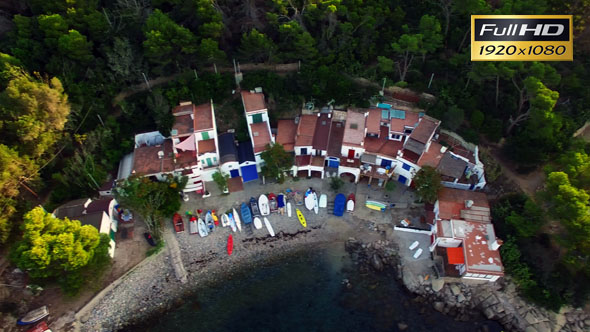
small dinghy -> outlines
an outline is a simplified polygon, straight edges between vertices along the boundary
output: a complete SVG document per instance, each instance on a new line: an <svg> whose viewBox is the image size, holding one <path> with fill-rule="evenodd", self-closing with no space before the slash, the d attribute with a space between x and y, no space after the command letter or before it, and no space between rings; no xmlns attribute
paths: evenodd
<svg viewBox="0 0 590 332"><path fill-rule="evenodd" d="M311 193L307 193L305 197L305 206L309 211L313 210L317 199L315 201L313 196Z"/></svg>
<svg viewBox="0 0 590 332"><path fill-rule="evenodd" d="M346 208L347 212L352 212L354 211L355 203L355 194L351 193L348 197L347 199L347 203Z"/></svg>
<svg viewBox="0 0 590 332"><path fill-rule="evenodd" d="M296 213L299 221L303 227L305 227L307 226L305 217L303 216L302 212L298 209L296 209Z"/></svg>
<svg viewBox="0 0 590 332"><path fill-rule="evenodd" d="M242 230L241 225L241 221L240 217L235 208L232 209L233 213L232 216L236 226L238 230L239 231L241 232Z"/></svg>
<svg viewBox="0 0 590 332"><path fill-rule="evenodd" d="M260 208L260 213L262 216L266 216L270 214L270 210L269 201L268 197L265 195L263 194L259 196L258 204L259 210Z"/></svg>
<svg viewBox="0 0 590 332"><path fill-rule="evenodd" d="M255 217L253 221L254 225L256 229L261 229L262 227L262 223L260 219L261 218Z"/></svg>
<svg viewBox="0 0 590 332"><path fill-rule="evenodd" d="M333 214L337 216L343 216L343 215L345 208L346 203L346 199L345 195L340 193L336 197L334 203L334 210Z"/></svg>
<svg viewBox="0 0 590 332"><path fill-rule="evenodd" d="M197 218L195 216L191 216L189 222L189 233L192 234L197 234L198 232Z"/></svg>
<svg viewBox="0 0 590 332"><path fill-rule="evenodd" d="M52 332L49 328L49 327L45 321L41 321L31 328L26 331L27 332Z"/></svg>
<svg viewBox="0 0 590 332"><path fill-rule="evenodd" d="M209 232L207 226L206 226L204 221L200 218L199 217L197 224L198 228L198 232L201 237L205 237L208 236Z"/></svg>
<svg viewBox="0 0 590 332"><path fill-rule="evenodd" d="M287 209L287 213L288 217L291 217L292 215L292 207L290 202L287 202L287 206L286 204Z"/></svg>
<svg viewBox="0 0 590 332"><path fill-rule="evenodd" d="M251 216L259 216L261 215L258 203L258 201L253 197L252 196L249 202L251 211ZM244 217L242 213L242 218ZM244 223L246 224L245 220ZM242 212L243 214L243 211Z"/></svg>
<svg viewBox="0 0 590 332"><path fill-rule="evenodd" d="M326 208L327 206L327 195L325 194L321 194L319 200L319 208Z"/></svg>
<svg viewBox="0 0 590 332"><path fill-rule="evenodd" d="M247 225L252 223L252 213L248 207L245 203L242 203L241 206L241 216L242 220L244 223L244 225Z"/></svg>
<svg viewBox="0 0 590 332"><path fill-rule="evenodd" d="M217 215L216 216L216 211L214 210L212 210L211 213L213 220L214 224L216 227L219 226L219 219Z"/></svg>
<svg viewBox="0 0 590 332"><path fill-rule="evenodd" d="M224 213L221 218L221 221L222 227L226 227L230 225L229 215L228 217L228 215Z"/></svg>
<svg viewBox="0 0 590 332"><path fill-rule="evenodd" d="M231 255L233 251L233 236L231 234L228 236L227 245L227 251L228 255Z"/></svg>
<svg viewBox="0 0 590 332"><path fill-rule="evenodd" d="M205 218L205 222L210 231L213 231L214 227L214 223L211 211L208 211L206 214Z"/></svg>
<svg viewBox="0 0 590 332"><path fill-rule="evenodd" d="M180 214L176 213L175 213L173 217L173 222L174 228L177 233L183 232L184 230L184 225L183 220Z"/></svg>
<svg viewBox="0 0 590 332"><path fill-rule="evenodd" d="M235 221L232 213L230 213L228 214L229 224L233 232L236 232L237 230L236 222Z"/></svg>
<svg viewBox="0 0 590 332"><path fill-rule="evenodd" d="M277 212L278 208L278 204L276 195L273 193L269 193L268 197L269 203L270 213L274 213Z"/></svg>
<svg viewBox="0 0 590 332"><path fill-rule="evenodd" d="M46 306L43 306L39 308L31 311L17 321L17 325L28 325L33 324L41 320L49 315L49 313Z"/></svg>
<svg viewBox="0 0 590 332"><path fill-rule="evenodd" d="M269 220L265 217L263 218L264 222L267 229L270 235L273 237L275 236L275 233Z"/></svg>
<svg viewBox="0 0 590 332"><path fill-rule="evenodd" d="M282 215L284 215L285 211L285 196L283 193L279 193L277 197L277 202L278 212Z"/></svg>

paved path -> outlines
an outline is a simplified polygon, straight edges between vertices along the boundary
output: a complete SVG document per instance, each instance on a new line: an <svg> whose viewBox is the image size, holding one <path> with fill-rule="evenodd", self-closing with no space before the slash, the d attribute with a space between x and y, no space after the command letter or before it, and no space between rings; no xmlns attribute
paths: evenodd
<svg viewBox="0 0 590 332"><path fill-rule="evenodd" d="M167 228L165 228L164 233L164 239L167 245L166 246L170 255L171 260L170 261L173 267L175 274L177 278L182 284L188 282L187 273L184 266L182 262L181 254L178 242L174 234Z"/></svg>

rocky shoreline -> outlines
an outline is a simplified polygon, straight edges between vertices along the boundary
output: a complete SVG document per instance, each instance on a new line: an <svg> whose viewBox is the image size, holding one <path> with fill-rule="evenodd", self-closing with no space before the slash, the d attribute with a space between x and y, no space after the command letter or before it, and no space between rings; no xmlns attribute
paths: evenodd
<svg viewBox="0 0 590 332"><path fill-rule="evenodd" d="M474 284L467 284L459 282L446 283L419 276L420 283L408 279L415 277L405 275L396 244L389 241L380 240L375 242L365 243L354 238L349 238L346 243L346 249L357 262L361 270L372 269L378 272L386 268L396 269L398 281L404 284L407 290L416 295L413 302L426 306L431 306L436 310L444 314L451 316L460 321L467 321L481 319L497 320L507 331L542 332L556 331L571 332L579 332L590 331L590 317L580 309L564 308L558 313L551 312L527 303L519 297L514 284L504 279L494 283ZM398 326L402 331L408 325Z"/></svg>

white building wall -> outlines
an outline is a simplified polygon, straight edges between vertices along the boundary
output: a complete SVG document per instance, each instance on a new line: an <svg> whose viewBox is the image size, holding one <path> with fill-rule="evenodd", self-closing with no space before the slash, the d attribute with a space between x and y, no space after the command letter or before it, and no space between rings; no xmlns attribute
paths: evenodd
<svg viewBox="0 0 590 332"><path fill-rule="evenodd" d="M312 148L312 146L295 146L294 151L295 151L295 155L299 156L300 155L315 155L315 149ZM302 153L302 149L307 149L307 153L305 154Z"/></svg>
<svg viewBox="0 0 590 332"><path fill-rule="evenodd" d="M353 146L344 145L343 143L341 150L341 155L346 158L348 157L348 153L351 149L355 151L355 158L360 158L365 151L365 150L363 147Z"/></svg>
<svg viewBox="0 0 590 332"><path fill-rule="evenodd" d="M220 168L220 172L229 176L231 170L239 170L239 164L237 161L233 161L231 162L227 162L221 165Z"/></svg>

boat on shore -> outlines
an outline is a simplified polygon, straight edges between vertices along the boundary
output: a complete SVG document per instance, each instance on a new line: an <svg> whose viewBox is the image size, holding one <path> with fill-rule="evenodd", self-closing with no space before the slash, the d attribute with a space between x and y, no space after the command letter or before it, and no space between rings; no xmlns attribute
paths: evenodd
<svg viewBox="0 0 590 332"><path fill-rule="evenodd" d="M189 233L192 234L196 234L200 231L198 231L197 219L195 216L191 216L189 222Z"/></svg>
<svg viewBox="0 0 590 332"><path fill-rule="evenodd" d="M319 204L319 208L326 208L327 206L327 195L325 194L321 194L320 196L318 206Z"/></svg>
<svg viewBox="0 0 590 332"><path fill-rule="evenodd" d="M27 332L52 332L49 328L49 327L45 321L41 321L31 328L26 331Z"/></svg>
<svg viewBox="0 0 590 332"><path fill-rule="evenodd" d="M346 208L347 212L353 212L355 207L355 195L356 194L352 193L348 196L347 200L347 204Z"/></svg>
<svg viewBox="0 0 590 332"><path fill-rule="evenodd" d="M224 213L221 217L221 221L222 227L226 227L230 225L230 222L228 214Z"/></svg>
<svg viewBox="0 0 590 332"><path fill-rule="evenodd" d="M296 212L298 219L302 226L306 228L307 226L306 220L302 213L299 209L296 209Z"/></svg>
<svg viewBox="0 0 590 332"><path fill-rule="evenodd" d="M282 193L279 193L277 196L277 206L279 214L284 215L285 211L286 196Z"/></svg>
<svg viewBox="0 0 590 332"><path fill-rule="evenodd" d="M209 232L207 226L206 226L204 221L200 218L199 217L197 224L198 228L198 232L201 237L205 237L209 235Z"/></svg>
<svg viewBox="0 0 590 332"><path fill-rule="evenodd" d="M346 202L346 198L344 194L340 193L336 195L334 203L334 209L333 214L337 216L343 216L345 209Z"/></svg>
<svg viewBox="0 0 590 332"><path fill-rule="evenodd" d="M288 217L291 217L292 215L292 207L290 202L287 202L286 209L287 207L287 213Z"/></svg>
<svg viewBox="0 0 590 332"><path fill-rule="evenodd" d="M183 220L180 214L176 213L173 216L173 222L174 228L177 233L183 232L184 230L184 225Z"/></svg>
<svg viewBox="0 0 590 332"><path fill-rule="evenodd" d="M214 227L214 222L211 211L208 211L206 214L205 218L205 222L210 231L213 231Z"/></svg>
<svg viewBox="0 0 590 332"><path fill-rule="evenodd" d="M233 251L233 236L231 234L228 236L227 245L227 251L228 255L231 255Z"/></svg>
<svg viewBox="0 0 590 332"><path fill-rule="evenodd" d="M268 197L269 203L270 213L274 213L278 211L278 207L277 196L273 193L269 193Z"/></svg>
<svg viewBox="0 0 590 332"><path fill-rule="evenodd" d="M229 225L234 233L238 230L237 229L236 223L233 217L233 213L230 212L228 215L229 223Z"/></svg>
<svg viewBox="0 0 590 332"><path fill-rule="evenodd" d="M36 309L29 312L24 316L17 321L17 325L30 325L38 322L48 316L49 314L47 307L48 306L43 306L41 307Z"/></svg>
<svg viewBox="0 0 590 332"><path fill-rule="evenodd" d="M259 197L258 201L258 205L261 217L262 216L266 216L270 214L270 211L269 200L267 196L263 194L262 193Z"/></svg>
<svg viewBox="0 0 590 332"><path fill-rule="evenodd" d="M313 192L312 195L314 201L314 205L313 209L315 214L318 214L319 212L319 207L318 198L316 192Z"/></svg>
<svg viewBox="0 0 590 332"><path fill-rule="evenodd" d="M259 219L261 218L255 217L253 220L254 225L256 229L261 229L262 227L262 221Z"/></svg>
<svg viewBox="0 0 590 332"><path fill-rule="evenodd" d="M249 202L251 213L250 211L251 216L259 216L261 215L260 210L258 205L258 201L253 197L252 196ZM242 214L242 218L244 218L243 212ZM246 224L245 220L244 223Z"/></svg>
<svg viewBox="0 0 590 332"><path fill-rule="evenodd" d="M241 220L239 215L235 208L232 209L233 213L232 216L236 226L239 232L243 231L242 230L241 224Z"/></svg>
<svg viewBox="0 0 590 332"><path fill-rule="evenodd" d="M275 235L275 233L273 228L269 220L265 217L263 218L264 222L268 232L273 238Z"/></svg>
<svg viewBox="0 0 590 332"><path fill-rule="evenodd" d="M242 202L241 207L241 217L244 224L245 225L251 224L253 220L252 219L252 214L250 210L246 204Z"/></svg>

